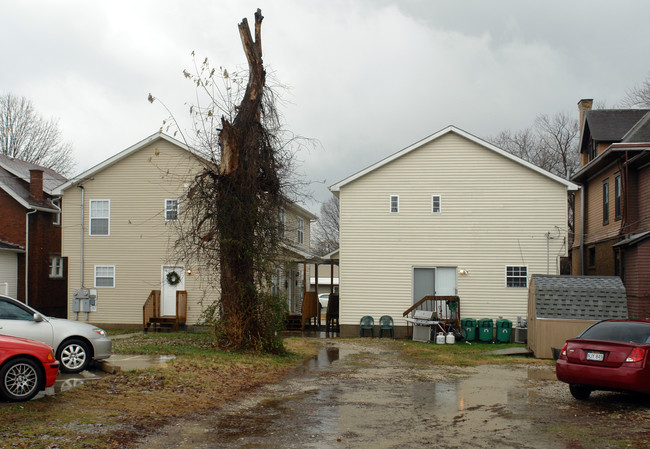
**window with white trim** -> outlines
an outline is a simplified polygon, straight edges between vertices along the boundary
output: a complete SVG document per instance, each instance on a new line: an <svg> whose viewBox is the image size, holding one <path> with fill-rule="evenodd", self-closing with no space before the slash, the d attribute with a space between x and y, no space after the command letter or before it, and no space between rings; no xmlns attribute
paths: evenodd
<svg viewBox="0 0 650 449"><path fill-rule="evenodd" d="M398 213L399 211L399 196L397 195L391 195L390 198L390 213Z"/></svg>
<svg viewBox="0 0 650 449"><path fill-rule="evenodd" d="M278 212L278 234L280 238L284 238L285 236L286 222L286 214L284 209L280 208Z"/></svg>
<svg viewBox="0 0 650 449"><path fill-rule="evenodd" d="M527 288L528 272L527 266L506 266L506 287L511 288Z"/></svg>
<svg viewBox="0 0 650 449"><path fill-rule="evenodd" d="M89 234L92 236L108 236L110 233L110 200L90 200L90 225Z"/></svg>
<svg viewBox="0 0 650 449"><path fill-rule="evenodd" d="M165 221L177 221L179 216L179 204L178 199L165 199Z"/></svg>
<svg viewBox="0 0 650 449"><path fill-rule="evenodd" d="M50 256L49 271L49 278L63 278L63 259L59 256Z"/></svg>
<svg viewBox="0 0 650 449"><path fill-rule="evenodd" d="M53 223L55 225L60 225L61 223L61 212L59 211L55 213L54 212ZM61 199L59 198L56 198L52 199L52 202L55 207L59 209L61 208Z"/></svg>
<svg viewBox="0 0 650 449"><path fill-rule="evenodd" d="M95 288L115 288L115 266L101 265L95 265L94 284Z"/></svg>
<svg viewBox="0 0 650 449"><path fill-rule="evenodd" d="M299 244L303 244L304 242L304 232L305 228L304 223L304 219L300 217L297 217L297 240Z"/></svg>
<svg viewBox="0 0 650 449"><path fill-rule="evenodd" d="M437 214L441 213L441 196L439 195L432 195L432 213Z"/></svg>

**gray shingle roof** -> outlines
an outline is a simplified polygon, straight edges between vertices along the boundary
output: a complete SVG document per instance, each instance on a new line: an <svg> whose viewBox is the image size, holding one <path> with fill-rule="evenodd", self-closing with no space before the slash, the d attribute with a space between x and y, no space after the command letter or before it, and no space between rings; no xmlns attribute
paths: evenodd
<svg viewBox="0 0 650 449"><path fill-rule="evenodd" d="M11 158L5 155L0 155L0 168L4 168L8 172L28 183L30 179L30 170L35 169L39 169L43 171L43 187L44 191L51 194L53 189L67 181L67 178L48 168L43 167L20 160Z"/></svg>
<svg viewBox="0 0 650 449"><path fill-rule="evenodd" d="M585 113L586 124L593 139L600 142L620 142L630 129L636 125L650 110L646 109L627 109L625 110L605 109L603 110L590 110Z"/></svg>
<svg viewBox="0 0 650 449"><path fill-rule="evenodd" d="M535 296L536 318L573 319L588 320L623 319L628 317L627 308L627 302L625 288L620 278L616 276L569 276L532 275L531 288Z"/></svg>

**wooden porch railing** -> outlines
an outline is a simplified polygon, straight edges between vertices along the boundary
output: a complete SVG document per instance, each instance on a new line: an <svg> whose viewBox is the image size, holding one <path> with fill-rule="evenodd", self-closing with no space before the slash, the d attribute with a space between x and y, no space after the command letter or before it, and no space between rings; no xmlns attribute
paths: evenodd
<svg viewBox="0 0 650 449"><path fill-rule="evenodd" d="M441 321L454 326L460 329L460 298L457 296L425 296L405 311L403 313L404 318L405 317L414 310L426 310L435 312L435 320Z"/></svg>
<svg viewBox="0 0 650 449"><path fill-rule="evenodd" d="M152 290L149 296L143 306L143 331L145 332L152 328L157 330L163 328L172 329L177 332L180 325L186 324L187 316L187 306L188 298L187 291L176 291L176 311L175 316L161 316L161 290Z"/></svg>
<svg viewBox="0 0 650 449"><path fill-rule="evenodd" d="M160 302L161 290L152 290L148 297L143 306L143 331L146 332L151 323L151 319L160 317Z"/></svg>

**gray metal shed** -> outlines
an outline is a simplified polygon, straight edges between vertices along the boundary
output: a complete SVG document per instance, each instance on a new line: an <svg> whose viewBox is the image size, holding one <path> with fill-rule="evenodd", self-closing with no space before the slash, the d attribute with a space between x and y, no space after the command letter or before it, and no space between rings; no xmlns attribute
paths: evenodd
<svg viewBox="0 0 650 449"><path fill-rule="evenodd" d="M530 282L528 308L528 345L537 358L553 358L552 348L561 348L566 339L573 338L590 325L604 319L624 319L628 317L625 287L618 276L558 276L533 274Z"/></svg>

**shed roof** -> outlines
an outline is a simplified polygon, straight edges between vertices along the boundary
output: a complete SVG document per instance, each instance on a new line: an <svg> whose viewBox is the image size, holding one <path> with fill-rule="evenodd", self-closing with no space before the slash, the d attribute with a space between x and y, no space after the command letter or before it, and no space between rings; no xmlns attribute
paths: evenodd
<svg viewBox="0 0 650 449"><path fill-rule="evenodd" d="M626 294L624 284L618 276L558 276L533 274L531 284L531 292L535 298L536 318L594 320L613 319L623 319L628 317Z"/></svg>

